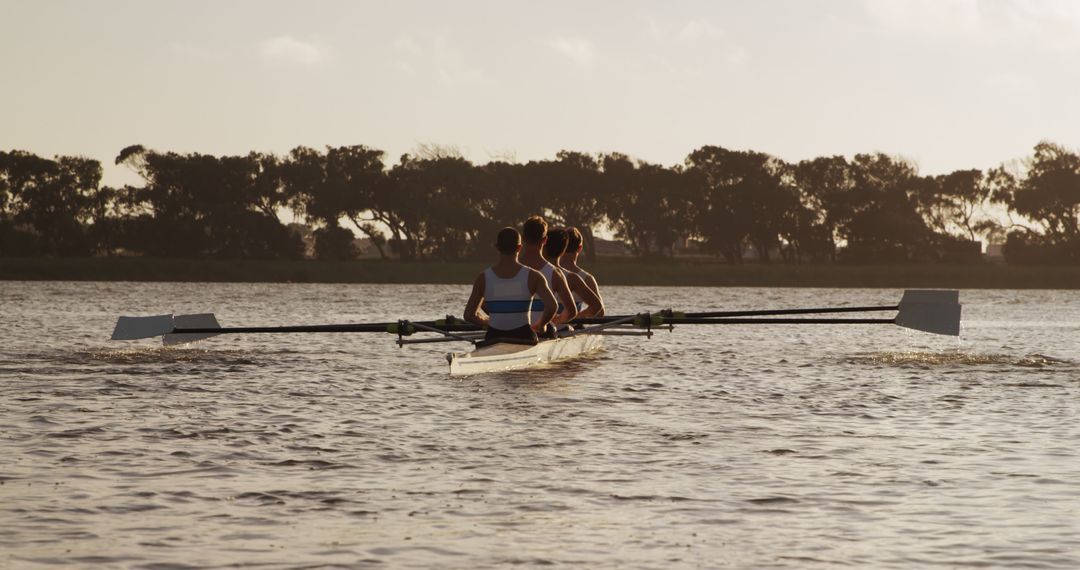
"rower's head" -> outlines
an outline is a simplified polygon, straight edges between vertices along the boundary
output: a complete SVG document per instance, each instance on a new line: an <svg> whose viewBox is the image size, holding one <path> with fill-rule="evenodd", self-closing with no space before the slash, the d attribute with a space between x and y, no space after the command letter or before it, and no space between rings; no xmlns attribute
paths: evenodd
<svg viewBox="0 0 1080 570"><path fill-rule="evenodd" d="M544 257L553 262L557 261L567 250L568 238L567 230L560 228L553 228L548 231L547 240L543 249Z"/></svg>
<svg viewBox="0 0 1080 570"><path fill-rule="evenodd" d="M565 230L567 234L567 252L574 253L580 252L583 248L583 237L580 231L575 227L570 227Z"/></svg>
<svg viewBox="0 0 1080 570"><path fill-rule="evenodd" d="M524 244L538 247L542 247L548 235L548 225L544 218L538 215L535 215L528 218L524 223L522 229L522 237Z"/></svg>
<svg viewBox="0 0 1080 570"><path fill-rule="evenodd" d="M498 232L495 245L500 254L506 256L512 256L517 254L520 250L522 246L521 236L515 228L511 227L505 227Z"/></svg>

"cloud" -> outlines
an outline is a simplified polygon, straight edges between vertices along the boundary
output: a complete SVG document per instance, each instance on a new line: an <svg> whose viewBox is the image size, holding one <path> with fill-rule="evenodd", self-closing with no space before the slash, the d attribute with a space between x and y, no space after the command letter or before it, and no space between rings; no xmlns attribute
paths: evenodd
<svg viewBox="0 0 1080 570"><path fill-rule="evenodd" d="M396 39L393 45L399 52L403 52L409 55L416 56L422 55L424 50L411 35L402 35Z"/></svg>
<svg viewBox="0 0 1080 570"><path fill-rule="evenodd" d="M452 89L460 89L478 86L490 87L496 82L487 75L483 69L473 64L474 59L469 58L463 51L440 35L434 40L432 48L433 56L431 62L437 77L444 87Z"/></svg>
<svg viewBox="0 0 1080 570"><path fill-rule="evenodd" d="M1080 46L1080 2L1073 0L1012 0L1003 6L1001 13L1001 19L1008 24L1006 31L1014 35L1029 38L1033 41L1046 47L1057 49L1073 50Z"/></svg>
<svg viewBox="0 0 1080 570"><path fill-rule="evenodd" d="M996 92L1014 95L1028 95L1037 92L1037 86L1032 78L1025 75L1010 73L1002 73L987 77L984 81L987 88Z"/></svg>
<svg viewBox="0 0 1080 570"><path fill-rule="evenodd" d="M1072 51L1080 48L1080 0L862 0L866 16L883 31L899 35L975 40L985 44L1007 44L1038 47L1042 49Z"/></svg>
<svg viewBox="0 0 1080 570"><path fill-rule="evenodd" d="M885 29L896 32L911 32L930 35L954 35L979 31L983 23L979 0L864 0L864 6L870 18Z"/></svg>
<svg viewBox="0 0 1080 570"><path fill-rule="evenodd" d="M747 61L748 57L748 53L746 49L740 46L732 46L727 52L725 56L725 60L729 67L735 68L743 66Z"/></svg>
<svg viewBox="0 0 1080 570"><path fill-rule="evenodd" d="M579 38L558 37L548 41L547 46L576 64L585 67L593 65L598 59L597 55L591 43L585 39Z"/></svg>
<svg viewBox="0 0 1080 570"><path fill-rule="evenodd" d="M301 41L287 35L273 38L262 42L259 47L259 55L265 61L272 63L278 63L308 65L316 65L328 62L332 51L326 46L319 44Z"/></svg>
<svg viewBox="0 0 1080 570"><path fill-rule="evenodd" d="M175 42L168 45L168 49L173 53L185 58L203 61L213 59L220 55L205 47L186 42Z"/></svg>
<svg viewBox="0 0 1080 570"><path fill-rule="evenodd" d="M706 20L697 19L686 22L676 35L675 38L681 41L694 41L719 38L723 36L723 30Z"/></svg>

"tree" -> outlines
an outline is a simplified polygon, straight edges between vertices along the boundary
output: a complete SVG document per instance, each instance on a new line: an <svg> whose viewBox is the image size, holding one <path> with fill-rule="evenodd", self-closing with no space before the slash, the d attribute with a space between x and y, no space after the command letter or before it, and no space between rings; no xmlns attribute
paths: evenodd
<svg viewBox="0 0 1080 570"><path fill-rule="evenodd" d="M246 156L217 157L199 154L159 153L136 144L121 151L116 162L129 165L144 179L144 186L133 189L130 201L144 206L147 213L128 224L136 241L131 242L149 253L168 256L211 256L229 258L299 257L304 249L300 239L281 223L276 210L289 199L279 187L277 161L273 157L252 153Z"/></svg>
<svg viewBox="0 0 1080 570"><path fill-rule="evenodd" d="M990 200L992 189L983 172L977 169L955 171L949 174L924 179L919 191L918 200L920 214L924 217L929 227L939 234L953 236L960 232L971 241L976 241L979 234L984 233L990 219L983 210Z"/></svg>
<svg viewBox="0 0 1080 570"><path fill-rule="evenodd" d="M602 157L604 193L608 198L605 202L605 214L617 237L627 242L635 255L648 256L653 254L673 256L676 241L687 236L690 232L692 204L688 177L678 168L669 168L641 161L634 161L622 154L610 154Z"/></svg>
<svg viewBox="0 0 1080 570"><path fill-rule="evenodd" d="M329 229L338 228L342 219L347 219L375 245L382 259L386 259L385 237L375 224L380 222L396 230L396 218L383 207L390 189L386 177L382 151L359 145L355 146L328 147L325 154L307 147L298 147L292 150L288 158L282 162L280 169L285 193L294 212Z"/></svg>
<svg viewBox="0 0 1080 570"><path fill-rule="evenodd" d="M705 239L706 247L723 255L730 263L741 263L743 249L748 245L753 245L763 263L770 260L770 250L779 248L785 213L796 205L797 199L790 187L783 183L784 163L766 154L750 151L732 151L721 147L707 146L693 151L686 160L688 170L701 189L695 222L696 232Z"/></svg>
<svg viewBox="0 0 1080 570"><path fill-rule="evenodd" d="M600 164L597 158L588 154L564 150L557 153L555 161L534 161L527 164L526 169L530 192L547 207L541 213L548 215L555 224L567 227L576 227L582 232L586 248L586 258L593 259L595 255L595 241L593 229L604 220L603 200L607 198L600 193L602 186Z"/></svg>
<svg viewBox="0 0 1080 570"><path fill-rule="evenodd" d="M839 227L851 219L853 213L848 198L854 186L849 164L843 156L833 156L816 158L799 162L792 171L793 183L800 196L800 202L804 209L800 231L808 232L810 242L815 243L807 249L823 254L832 261L836 261L836 244L839 237Z"/></svg>
<svg viewBox="0 0 1080 570"><path fill-rule="evenodd" d="M915 165L877 152L876 154L857 154L849 164L851 179L850 191L843 195L836 209L843 211L845 219L838 221L838 234L847 242L846 258L852 261L901 261L930 257L929 242L930 231L917 209L917 197L920 182Z"/></svg>
<svg viewBox="0 0 1080 570"><path fill-rule="evenodd" d="M91 204L98 192L102 174L101 164L97 161L83 157L61 156L51 160L22 151L0 152L0 200L6 220L8 239L17 240L26 253L43 253L51 255L90 255L97 247L87 235L86 226L91 220Z"/></svg>
<svg viewBox="0 0 1080 570"><path fill-rule="evenodd" d="M1080 155L1057 144L1044 141L1035 146L1034 155L1026 161L1026 172L1021 176L1015 175L1003 167L993 170L990 175L994 200L1006 205L1010 211L1025 217L1038 225L1036 229L1021 227L1010 234L1010 241L1039 245L1061 250L1063 256L1080 261Z"/></svg>
<svg viewBox="0 0 1080 570"><path fill-rule="evenodd" d="M388 194L388 211L393 214L400 237L398 243L403 257L408 259L430 257L445 260L457 259L474 249L484 225L477 201L472 164L461 157L447 157L418 159L405 154L388 174L393 191Z"/></svg>

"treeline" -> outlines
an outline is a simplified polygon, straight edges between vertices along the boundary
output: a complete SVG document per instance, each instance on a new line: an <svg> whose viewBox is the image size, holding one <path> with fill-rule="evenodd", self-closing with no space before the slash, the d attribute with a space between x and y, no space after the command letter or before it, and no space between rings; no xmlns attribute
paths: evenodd
<svg viewBox="0 0 1080 570"><path fill-rule="evenodd" d="M552 160L474 164L455 153L431 147L388 166L383 152L363 145L314 149L300 146L284 156L259 153L224 157L156 151L137 145L123 149L115 160L137 172L143 182L122 187L102 186L102 164L89 158L64 156L48 159L23 151L0 152L0 255L100 256L117 254L199 258L300 258L306 246L300 234L281 221L286 211L314 227L315 253L321 259L351 259L355 231L367 236L383 257L448 260L488 256L495 231L541 211L557 224L578 226L585 234L590 253L595 229L608 226L638 257L668 257L687 248L740 264L748 254L761 261L819 261L887 262L979 259L977 241L982 235L1005 241L1005 258L1014 263L1080 262L1080 154L1044 141L1019 169L961 170L941 176L924 176L908 161L879 153L822 157L791 164L764 153L706 146L693 151L681 166L663 166L616 154L561 152ZM985 212L995 210L1007 215L1008 223Z"/></svg>

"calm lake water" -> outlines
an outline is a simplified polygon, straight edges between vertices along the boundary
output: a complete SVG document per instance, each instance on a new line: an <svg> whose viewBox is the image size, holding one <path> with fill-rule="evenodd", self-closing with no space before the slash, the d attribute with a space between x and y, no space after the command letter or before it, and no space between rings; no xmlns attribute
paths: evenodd
<svg viewBox="0 0 1080 570"><path fill-rule="evenodd" d="M429 318L460 312L469 288L462 286L0 282L0 568L91 567L176 568L248 565L263 567L487 567L560 565L587 568L1080 567L1080 291L962 291L964 334L960 341L888 326L685 326L652 339L612 337L596 356L532 371L450 378L443 354L462 345L440 344L398 348L387 334L222 336L188 348L107 341L117 316L214 311L223 325L271 325ZM900 290L608 287L605 292L610 313L666 308L707 309L893 304Z"/></svg>

